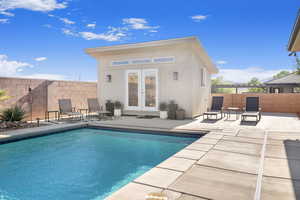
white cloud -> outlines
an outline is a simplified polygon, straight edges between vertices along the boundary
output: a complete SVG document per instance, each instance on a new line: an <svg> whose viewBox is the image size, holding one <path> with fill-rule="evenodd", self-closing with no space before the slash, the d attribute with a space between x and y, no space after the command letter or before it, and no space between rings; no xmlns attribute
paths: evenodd
<svg viewBox="0 0 300 200"><path fill-rule="evenodd" d="M227 61L221 60L217 61L216 60L216 64L222 65L227 64Z"/></svg>
<svg viewBox="0 0 300 200"><path fill-rule="evenodd" d="M225 79L224 80L233 82L238 83L245 83L251 80L251 78L255 77L262 81L265 81L271 78L272 78L272 76L283 70L291 71L289 70L291 69L283 69L273 70L265 69L261 67L248 67L250 68L238 69L222 69L222 67L217 75L213 75L216 77L221 76Z"/></svg>
<svg viewBox="0 0 300 200"><path fill-rule="evenodd" d="M207 19L208 16L206 15L194 15L196 16L192 16L191 19L196 22L202 21L206 19Z"/></svg>
<svg viewBox="0 0 300 200"><path fill-rule="evenodd" d="M78 36L78 34L68 29L63 28L62 30L63 34L71 36Z"/></svg>
<svg viewBox="0 0 300 200"><path fill-rule="evenodd" d="M143 18L125 18L121 21L123 21L123 24L130 25L128 26L132 29L138 30L149 29L157 29L160 27L158 26L149 26L147 20Z"/></svg>
<svg viewBox="0 0 300 200"><path fill-rule="evenodd" d="M10 17L13 17L15 15L13 13L4 11L0 11L0 14Z"/></svg>
<svg viewBox="0 0 300 200"><path fill-rule="evenodd" d="M66 2L59 3L57 0L1 0L0 3L0 10L1 12L9 10L18 9L18 8L30 10L35 11L43 11L41 12L53 11L53 10L66 8Z"/></svg>
<svg viewBox="0 0 300 200"><path fill-rule="evenodd" d="M38 57L34 59L35 61L39 62L47 60L47 57Z"/></svg>
<svg viewBox="0 0 300 200"><path fill-rule="evenodd" d="M92 28L93 30L96 26L96 23L92 23L94 24L87 24L86 27L88 28Z"/></svg>
<svg viewBox="0 0 300 200"><path fill-rule="evenodd" d="M70 20L66 18L59 18L59 20L60 20L66 24L75 24L75 22Z"/></svg>
<svg viewBox="0 0 300 200"><path fill-rule="evenodd" d="M64 75L58 74L42 74L36 73L38 74L25 75L19 76L17 77L28 78L39 79L54 80L68 80L68 77Z"/></svg>
<svg viewBox="0 0 300 200"><path fill-rule="evenodd" d="M9 23L9 19L0 19L0 24L4 24Z"/></svg>
<svg viewBox="0 0 300 200"><path fill-rule="evenodd" d="M126 34L120 32L116 33L112 33L108 32L109 33L102 33L98 34L90 32L80 32L81 37L87 40L97 40L114 41L119 41L121 38L126 36Z"/></svg>
<svg viewBox="0 0 300 200"><path fill-rule="evenodd" d="M8 59L7 55L0 54L0 76L13 76L17 74L17 72L24 71L22 70L26 67L32 67L32 65L28 63L25 62L13 61L8 60Z"/></svg>

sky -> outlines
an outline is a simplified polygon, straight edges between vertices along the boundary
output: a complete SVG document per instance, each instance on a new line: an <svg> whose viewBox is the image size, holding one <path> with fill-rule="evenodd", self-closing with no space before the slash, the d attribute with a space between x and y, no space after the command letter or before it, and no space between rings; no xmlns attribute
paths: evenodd
<svg viewBox="0 0 300 200"><path fill-rule="evenodd" d="M229 0L225 1L207 0L153 0L149 1L137 0L0 0L0 76L92 81L97 80L97 63L93 58L84 53L85 48L158 40L191 36L197 36L209 55L220 71L216 76L222 76L226 80L236 82L248 82L253 76L262 80L266 80L282 70L294 70L295 58L288 56L287 46L291 31L293 27L300 4L299 0L282 1L278 0Z"/></svg>

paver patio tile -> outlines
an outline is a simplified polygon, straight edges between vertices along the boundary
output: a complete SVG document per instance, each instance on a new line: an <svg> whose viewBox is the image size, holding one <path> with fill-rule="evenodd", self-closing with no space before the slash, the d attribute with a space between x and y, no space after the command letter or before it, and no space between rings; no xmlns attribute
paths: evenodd
<svg viewBox="0 0 300 200"><path fill-rule="evenodd" d="M160 192L163 190L161 189L136 183L130 183L126 185L119 190L115 192L107 198L105 199L108 200L141 200L145 199L146 195L152 192Z"/></svg>
<svg viewBox="0 0 300 200"><path fill-rule="evenodd" d="M300 140L288 140L290 139L284 140L268 139L267 142L267 144L274 145L283 145L281 146L288 145L296 146L300 147Z"/></svg>
<svg viewBox="0 0 300 200"><path fill-rule="evenodd" d="M182 173L183 172L179 172L171 170L159 168L154 168L142 175L133 181L135 182L144 184L158 187L162 188L166 188L178 178Z"/></svg>
<svg viewBox="0 0 300 200"><path fill-rule="evenodd" d="M259 165L260 157L256 156L253 156L242 154L227 152L216 150L211 150L198 161L197 164L202 165L220 168L236 171L248 173L257 174L258 169Z"/></svg>
<svg viewBox="0 0 300 200"><path fill-rule="evenodd" d="M190 145L186 147L186 149L190 149L202 151L208 151L215 145L210 144L194 143L190 144Z"/></svg>
<svg viewBox="0 0 300 200"><path fill-rule="evenodd" d="M232 152L240 153L244 154L255 155L260 155L261 150L262 146L263 145L249 143L245 143L230 141L221 140L219 143L218 142L214 148L214 149L227 151Z"/></svg>
<svg viewBox="0 0 300 200"><path fill-rule="evenodd" d="M202 137L203 138L220 139L224 136L223 135L221 132L211 132Z"/></svg>
<svg viewBox="0 0 300 200"><path fill-rule="evenodd" d="M242 137L257 138L263 139L265 134L264 135L264 131L258 130L254 130L251 129L247 130L240 130L237 135L238 136Z"/></svg>
<svg viewBox="0 0 300 200"><path fill-rule="evenodd" d="M289 140L287 139L294 140L300 140L300 132L269 132L268 135L268 139L284 140Z"/></svg>
<svg viewBox="0 0 300 200"><path fill-rule="evenodd" d="M160 164L159 163L158 167L171 169L174 170L181 171L185 171L189 169L189 168L197 161L188 159L182 158L172 157L164 161Z"/></svg>
<svg viewBox="0 0 300 200"><path fill-rule="evenodd" d="M225 136L221 139L224 140L226 140L240 142L250 143L259 144L263 144L264 140L262 139L254 138L250 138L235 136Z"/></svg>
<svg viewBox="0 0 300 200"><path fill-rule="evenodd" d="M189 195L183 194L182 196L175 200L206 200L203 198L197 197Z"/></svg>
<svg viewBox="0 0 300 200"><path fill-rule="evenodd" d="M168 196L168 200L176 200L182 196L182 193L177 192L169 190L164 190L163 193L166 194L167 198Z"/></svg>
<svg viewBox="0 0 300 200"><path fill-rule="evenodd" d="M195 143L208 144L213 144L213 145L217 143L219 140L217 139L215 139L202 137L196 141L195 142Z"/></svg>
<svg viewBox="0 0 300 200"><path fill-rule="evenodd" d="M207 152L203 151L193 150L184 149L180 151L174 155L176 157L185 158L187 159L198 160Z"/></svg>
<svg viewBox="0 0 300 200"><path fill-rule="evenodd" d="M268 177L263 177L262 184L262 188L261 199L264 200L296 200L300 199L300 182L298 181L293 181L289 179L285 179Z"/></svg>
<svg viewBox="0 0 300 200"><path fill-rule="evenodd" d="M277 140L271 139L267 139L267 144L272 145L284 145L284 142L286 141L282 140Z"/></svg>
<svg viewBox="0 0 300 200"><path fill-rule="evenodd" d="M264 175L269 176L283 178L287 178L291 179L300 180L300 160L294 160L288 159L290 160L285 159L269 158L265 158L264 165Z"/></svg>
<svg viewBox="0 0 300 200"><path fill-rule="evenodd" d="M265 157L283 158L286 159L300 159L300 147L296 145L285 145L287 146L279 145L266 145L266 148Z"/></svg>
<svg viewBox="0 0 300 200"><path fill-rule="evenodd" d="M207 198L217 200L231 200L235 199L244 200L250 199L253 200L256 184L256 175L253 175L235 172L208 167L196 165L189 170L174 183L170 187L171 189L188 194Z"/></svg>

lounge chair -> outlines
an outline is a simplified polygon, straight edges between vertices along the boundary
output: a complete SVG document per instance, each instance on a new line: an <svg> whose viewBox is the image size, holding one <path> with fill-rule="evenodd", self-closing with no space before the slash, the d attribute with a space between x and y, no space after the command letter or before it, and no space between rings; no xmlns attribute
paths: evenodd
<svg viewBox="0 0 300 200"><path fill-rule="evenodd" d="M82 113L78 112L75 112L75 108L72 107L71 100L69 99L60 99L58 100L59 106L59 113L60 117L62 115L67 115L67 116L72 118L73 120L73 117L79 117L81 121L82 118L83 120L83 116Z"/></svg>
<svg viewBox="0 0 300 200"><path fill-rule="evenodd" d="M222 96L213 96L212 101L211 109L206 112L204 112L203 117L204 120L206 115L208 120L209 119L208 116L215 116L217 121L219 119L218 116L218 115L222 115L221 116L220 120L221 119L223 118L223 103L224 97Z"/></svg>
<svg viewBox="0 0 300 200"><path fill-rule="evenodd" d="M244 111L241 116L241 121L243 122L244 120L245 122L247 117L255 117L257 122L261 120L261 108L259 106L259 97L247 97L246 100L246 108L245 106Z"/></svg>
<svg viewBox="0 0 300 200"><path fill-rule="evenodd" d="M105 111L101 108L99 104L98 99L94 98L87 100L88 104L88 115L89 117L94 114L98 116L100 119L105 117L105 115L108 115L112 113L108 111Z"/></svg>

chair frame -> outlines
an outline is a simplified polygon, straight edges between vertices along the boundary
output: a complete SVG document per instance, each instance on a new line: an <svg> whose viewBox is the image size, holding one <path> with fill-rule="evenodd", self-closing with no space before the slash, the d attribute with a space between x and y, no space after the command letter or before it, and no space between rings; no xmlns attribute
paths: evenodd
<svg viewBox="0 0 300 200"><path fill-rule="evenodd" d="M260 121L261 119L261 107L259 107L259 97L246 97L246 107L243 108L244 113L242 113L241 118L241 122L245 122L247 117L255 117L256 119L256 123ZM257 101L257 109L254 109L253 111L252 107L249 111L248 103L249 104L252 102L248 102L252 99L252 100L256 99ZM250 113L253 112L252 114Z"/></svg>
<svg viewBox="0 0 300 200"><path fill-rule="evenodd" d="M222 96L215 96L213 97L212 98L212 103L211 108L206 111L208 112L204 112L203 115L203 120L205 120L205 116L207 116L206 119L212 119L208 117L210 116L214 116L213 115L215 116L215 120L219 120L223 118L226 115L223 112L224 106L223 108L224 97ZM222 99L222 103L221 107L220 105L213 104L217 102L213 102L216 101L217 101L218 99ZM218 118L218 115L221 114L221 118ZM219 108L215 109L216 105Z"/></svg>
<svg viewBox="0 0 300 200"><path fill-rule="evenodd" d="M76 112L76 108L71 106L73 105L72 104L71 99L60 99L58 100L59 108L59 115L61 120L61 116L67 115L69 118L74 119L74 116L79 116L79 120L83 120L83 116L81 112ZM62 111L65 109L62 109L62 103L63 101L68 102L66 103L70 104L70 108L71 108L70 112L68 111Z"/></svg>

